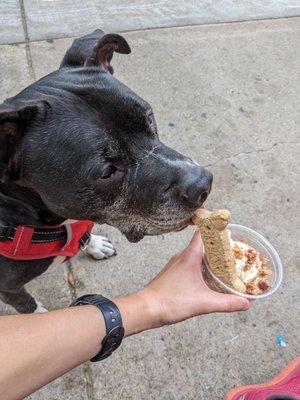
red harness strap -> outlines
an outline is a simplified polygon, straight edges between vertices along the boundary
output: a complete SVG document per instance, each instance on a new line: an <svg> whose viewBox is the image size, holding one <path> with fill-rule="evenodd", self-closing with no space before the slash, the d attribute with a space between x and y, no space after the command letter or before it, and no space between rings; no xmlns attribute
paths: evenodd
<svg viewBox="0 0 300 400"><path fill-rule="evenodd" d="M53 227L53 233L65 227L67 237L59 240L47 239L47 235L45 233L45 238L38 241L31 242L31 239L35 231L35 227L25 226L16 226L14 231L16 231L12 239L8 239L4 241L0 241L0 254L8 258L18 260L28 260L41 259L50 257L63 256L70 258L76 255L82 246L81 239L91 231L93 227L93 222L86 220L82 221L77 221L62 225L43 227L48 229Z"/></svg>

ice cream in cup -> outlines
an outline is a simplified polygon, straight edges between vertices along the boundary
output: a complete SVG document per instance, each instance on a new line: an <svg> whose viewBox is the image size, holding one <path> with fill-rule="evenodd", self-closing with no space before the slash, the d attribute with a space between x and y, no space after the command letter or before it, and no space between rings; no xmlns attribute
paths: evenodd
<svg viewBox="0 0 300 400"><path fill-rule="evenodd" d="M251 299L262 299L270 296L279 288L282 281L283 273L282 263L279 256L274 248L269 241L257 232L251 229L241 225L229 224L230 214L228 210L209 211L204 209L200 209L195 213L194 222L199 228L201 232L205 250L203 262L203 276L208 286L215 291L234 294Z"/></svg>

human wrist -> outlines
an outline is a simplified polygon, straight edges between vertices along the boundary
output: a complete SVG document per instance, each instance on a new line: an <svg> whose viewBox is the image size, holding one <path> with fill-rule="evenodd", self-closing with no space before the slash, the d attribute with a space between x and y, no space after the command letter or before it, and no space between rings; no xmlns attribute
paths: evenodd
<svg viewBox="0 0 300 400"><path fill-rule="evenodd" d="M161 318L161 309L159 301L156 298L155 293L153 293L148 289L146 288L133 294L113 299L113 301L118 307L120 311L125 331L125 337L147 330L159 327L163 325Z"/></svg>

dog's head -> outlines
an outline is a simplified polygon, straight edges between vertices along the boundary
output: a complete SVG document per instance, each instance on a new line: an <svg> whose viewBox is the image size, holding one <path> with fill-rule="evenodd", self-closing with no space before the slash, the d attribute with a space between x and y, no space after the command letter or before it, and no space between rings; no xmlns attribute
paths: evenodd
<svg viewBox="0 0 300 400"><path fill-rule="evenodd" d="M205 200L211 189L212 175L192 160L159 142L155 120L151 106L113 76L110 63L114 51L126 54L130 53L130 48L122 36L111 34L105 35L99 29L91 34L76 40L66 54L58 71L46 76L0 106L0 174L2 181L12 180L35 191L41 198L49 210L61 217L75 219L87 219L116 226L132 241L137 241L145 235L152 235L183 229L188 223L192 214Z"/></svg>

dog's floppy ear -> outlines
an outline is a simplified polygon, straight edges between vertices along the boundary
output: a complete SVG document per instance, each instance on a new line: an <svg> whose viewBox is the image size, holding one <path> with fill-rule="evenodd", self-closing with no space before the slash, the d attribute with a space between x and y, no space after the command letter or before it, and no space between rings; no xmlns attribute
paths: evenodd
<svg viewBox="0 0 300 400"><path fill-rule="evenodd" d="M0 104L0 181L3 182L9 179L15 180L18 179L19 171L19 151L23 136L24 131L27 125L34 117L38 113L39 107L38 103L25 102L18 104Z"/></svg>
<svg viewBox="0 0 300 400"><path fill-rule="evenodd" d="M123 54L129 54L131 51L127 42L121 35L115 34L104 34L104 32L100 30L96 30L90 34L74 40L72 45L65 55L60 67L60 68L69 67L98 66L100 66L106 69L111 73L113 73L113 69L110 63L111 60L115 51Z"/></svg>
<svg viewBox="0 0 300 400"><path fill-rule="evenodd" d="M131 50L128 44L125 39L121 36L117 34L107 34L102 37L94 47L92 53L85 63L85 66L94 66L99 65L106 69L111 73L113 73L113 69L110 63L114 52L125 54L129 54Z"/></svg>

